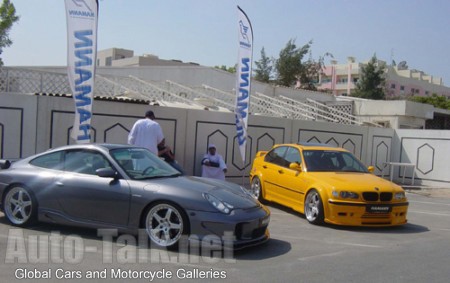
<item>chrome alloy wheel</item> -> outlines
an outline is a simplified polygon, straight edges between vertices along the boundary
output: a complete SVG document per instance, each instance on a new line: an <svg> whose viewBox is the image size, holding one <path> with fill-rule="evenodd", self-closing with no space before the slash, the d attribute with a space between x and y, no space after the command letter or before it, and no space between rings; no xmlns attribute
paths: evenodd
<svg viewBox="0 0 450 283"><path fill-rule="evenodd" d="M261 182L259 178L258 177L254 177L251 183L250 193L254 196L255 199L261 199L262 197L261 186Z"/></svg>
<svg viewBox="0 0 450 283"><path fill-rule="evenodd" d="M323 222L323 208L321 199L319 193L315 190L311 190L307 195L306 197L304 211L305 211L305 215L309 223L318 224Z"/></svg>
<svg viewBox="0 0 450 283"><path fill-rule="evenodd" d="M4 200L4 210L7 217L10 222L16 225L24 225L32 217L33 209L33 203L32 199L30 195L26 189L21 187L15 187L10 190L7 193Z"/></svg>
<svg viewBox="0 0 450 283"><path fill-rule="evenodd" d="M170 247L174 245L178 242L181 237L183 233L183 218L180 211L175 207L169 204L163 203L159 203L152 207L148 213L146 219L145 225L147 233L152 241L159 246L164 247Z"/></svg>

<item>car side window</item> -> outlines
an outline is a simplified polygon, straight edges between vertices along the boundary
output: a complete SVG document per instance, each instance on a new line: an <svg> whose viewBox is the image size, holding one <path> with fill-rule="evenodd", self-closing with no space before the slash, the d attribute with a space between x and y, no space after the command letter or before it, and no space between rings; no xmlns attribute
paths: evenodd
<svg viewBox="0 0 450 283"><path fill-rule="evenodd" d="M60 152L55 152L43 155L36 158L30 161L30 165L31 164L35 166L44 168L58 170L62 170L63 151L58 151Z"/></svg>
<svg viewBox="0 0 450 283"><path fill-rule="evenodd" d="M102 168L111 168L109 161L100 153L92 151L77 150L75 151L70 151L66 152L65 156L64 169L65 171L86 174L92 175L96 175L96 170Z"/></svg>
<svg viewBox="0 0 450 283"><path fill-rule="evenodd" d="M293 147L289 147L286 153L285 160L287 164L286 168L287 166L288 168L291 163L296 163L301 164L302 162L300 155L300 151L297 148Z"/></svg>
<svg viewBox="0 0 450 283"><path fill-rule="evenodd" d="M284 158L285 152L286 154L287 147L277 147L269 152L265 157L265 161L267 162L277 164L275 165L285 166L286 162Z"/></svg>

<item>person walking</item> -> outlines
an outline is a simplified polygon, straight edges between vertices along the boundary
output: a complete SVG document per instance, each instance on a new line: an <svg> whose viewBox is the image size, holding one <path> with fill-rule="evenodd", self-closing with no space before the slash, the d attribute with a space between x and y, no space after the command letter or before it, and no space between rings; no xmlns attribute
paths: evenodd
<svg viewBox="0 0 450 283"><path fill-rule="evenodd" d="M208 149L208 153L203 156L202 163L202 177L213 178L221 180L225 180L225 175L227 171L227 167L222 156L216 152L216 148L214 144L209 144Z"/></svg>
<svg viewBox="0 0 450 283"><path fill-rule="evenodd" d="M155 117L154 112L149 109L145 114L145 118L136 121L131 130L128 136L128 144L143 147L149 149L153 153L158 156L158 145L164 140L164 136L160 124L154 121Z"/></svg>

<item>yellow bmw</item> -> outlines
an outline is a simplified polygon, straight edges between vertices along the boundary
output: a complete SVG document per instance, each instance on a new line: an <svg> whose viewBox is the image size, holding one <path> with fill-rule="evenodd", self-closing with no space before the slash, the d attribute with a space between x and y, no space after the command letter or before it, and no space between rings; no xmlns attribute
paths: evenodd
<svg viewBox="0 0 450 283"><path fill-rule="evenodd" d="M406 224L407 217L408 202L403 189L398 185L374 175L372 166L366 167L351 153L345 149L326 145L305 143L307 144L277 144L269 151L259 151L254 159L250 173L251 191L255 197L262 201L271 201L291 208L305 215L307 221L313 224L331 223L332 224L354 226L392 226Z"/></svg>

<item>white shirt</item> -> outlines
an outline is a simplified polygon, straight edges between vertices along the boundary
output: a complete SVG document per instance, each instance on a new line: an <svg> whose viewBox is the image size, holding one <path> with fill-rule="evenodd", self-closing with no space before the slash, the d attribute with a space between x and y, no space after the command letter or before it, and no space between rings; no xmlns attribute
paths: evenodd
<svg viewBox="0 0 450 283"><path fill-rule="evenodd" d="M225 174L224 169L227 169L227 167L222 156L219 154L212 155L208 153L209 154L205 154L202 160L202 177L212 178L216 179L225 180ZM205 165L204 163L206 160L219 164L219 167L214 167Z"/></svg>
<svg viewBox="0 0 450 283"><path fill-rule="evenodd" d="M144 118L137 121L133 126L128 136L128 144L144 147L148 149L155 154L158 155L158 151L157 146L164 138L162 130L158 123L148 118Z"/></svg>

